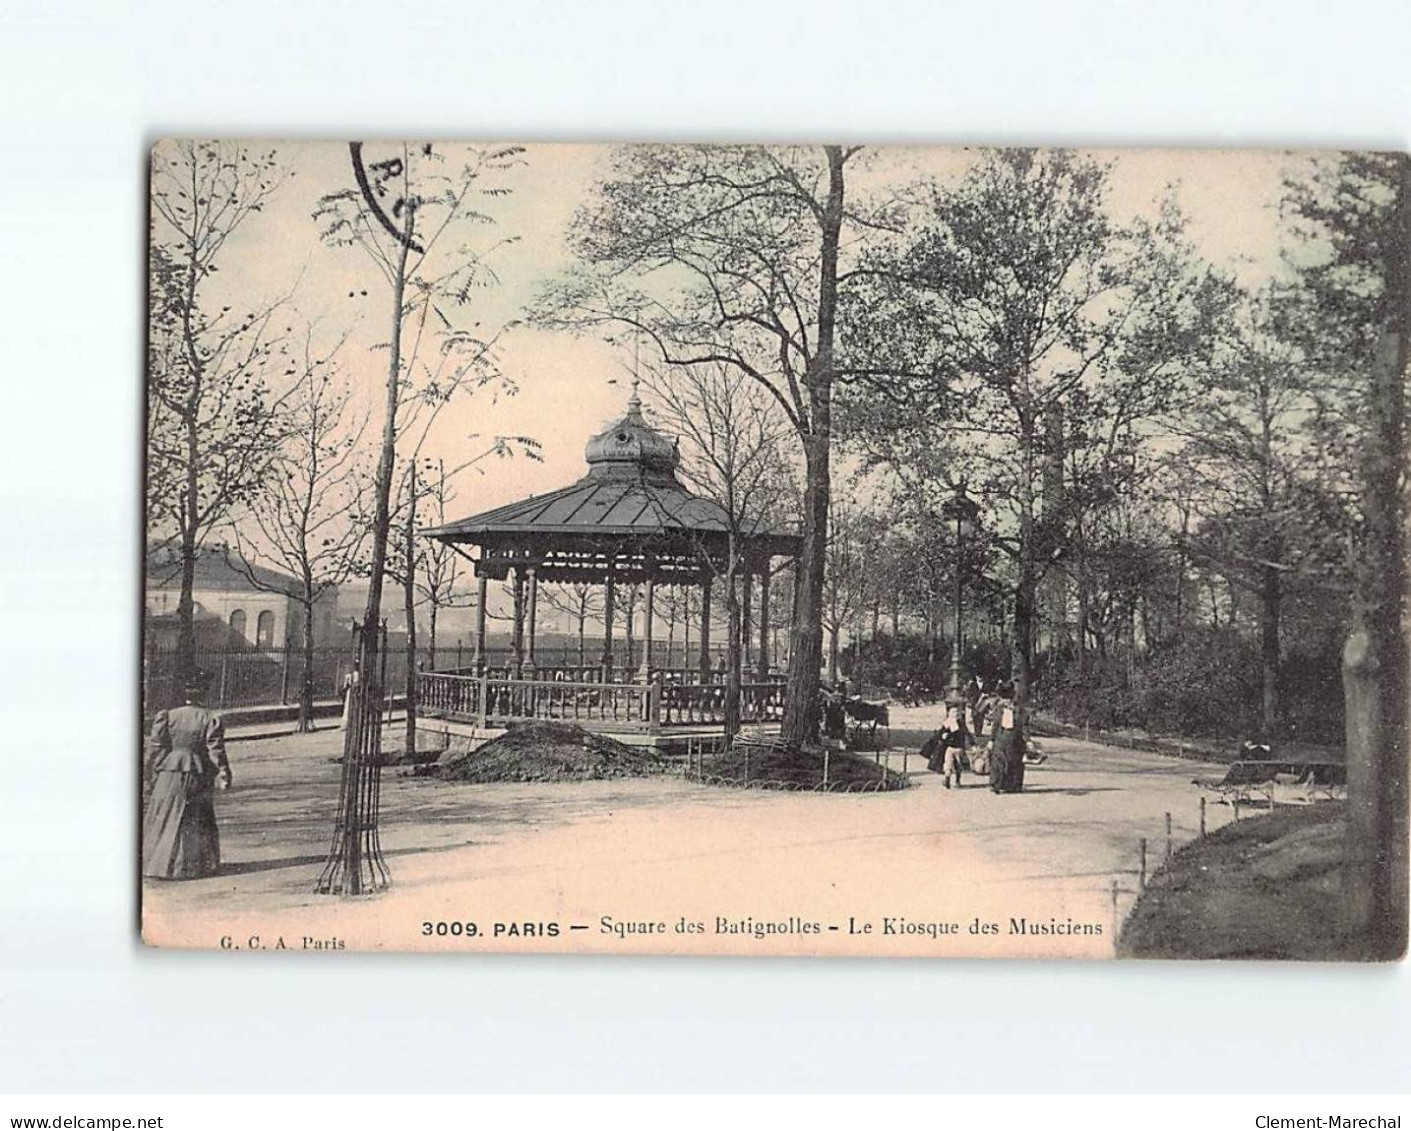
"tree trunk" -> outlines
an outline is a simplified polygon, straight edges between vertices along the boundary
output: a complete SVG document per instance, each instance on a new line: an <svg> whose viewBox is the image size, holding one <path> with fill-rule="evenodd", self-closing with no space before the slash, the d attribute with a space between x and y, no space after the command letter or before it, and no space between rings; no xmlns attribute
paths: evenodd
<svg viewBox="0 0 1411 1131"><path fill-rule="evenodd" d="M428 619L428 670L436 670L437 664L436 656L437 644L437 624L439 608L439 603L434 599L429 602Z"/></svg>
<svg viewBox="0 0 1411 1131"><path fill-rule="evenodd" d="M185 312L184 317L186 354L193 381L182 418L185 433L186 453L182 503L180 513L181 586L177 606L178 628L175 667L174 703L180 703L184 684L196 675L194 617L194 574L200 513L199 470L201 465L199 419L204 371L200 352L196 347L191 328L191 320L195 305L197 270L194 246L187 270Z"/></svg>
<svg viewBox="0 0 1411 1131"><path fill-rule="evenodd" d="M673 591L668 622L668 632L666 656L664 665L658 665L669 669L674 667L674 643L677 620L677 598L680 594Z"/></svg>
<svg viewBox="0 0 1411 1131"><path fill-rule="evenodd" d="M1020 434L1023 456L1020 489L1020 523L1014 615L1014 672L1016 713L1022 724L1026 721L1030 698L1036 612L1037 569L1034 559L1034 437L1032 423L1021 417Z"/></svg>
<svg viewBox="0 0 1411 1131"><path fill-rule="evenodd" d="M171 703L163 703L162 708L182 702L180 697L185 683L196 673L194 621L194 577L196 550L194 534L194 527L183 526L181 541L181 583L177 607L178 630Z"/></svg>
<svg viewBox="0 0 1411 1131"><path fill-rule="evenodd" d="M1080 681L1085 677L1087 668L1088 638L1088 627L1090 615L1089 580L1088 576L1086 539L1080 516L1075 533L1076 566L1077 616L1075 647L1077 674Z"/></svg>
<svg viewBox="0 0 1411 1131"><path fill-rule="evenodd" d="M370 714L379 713L381 693L378 659L382 593L390 528L390 497L396 450L396 427L400 374L400 353L407 264L412 226L412 211L408 210L406 224L406 238L399 242L398 263L393 278L391 309L392 317L386 396L380 453L375 480L375 506L368 592L364 612L364 629L360 637L360 669L364 688L377 687L376 693L363 695Z"/></svg>
<svg viewBox="0 0 1411 1131"><path fill-rule="evenodd" d="M577 665L580 670L577 678L582 679L582 670L586 665L586 643L585 638L587 614L587 593L580 598L577 614Z"/></svg>
<svg viewBox="0 0 1411 1131"><path fill-rule="evenodd" d="M1260 594L1261 667L1262 679L1262 712L1261 719L1262 739L1267 742L1281 736L1281 706L1279 698L1280 668L1280 631L1282 587L1279 572L1265 565L1262 571Z"/></svg>
<svg viewBox="0 0 1411 1131"><path fill-rule="evenodd" d="M1405 626L1402 614L1405 580L1402 480L1404 464L1404 378L1411 359L1411 315L1411 162L1403 156L1396 205L1396 242L1390 246L1386 289L1389 320L1376 351L1369 401L1369 427L1363 454L1363 505L1366 535L1355 577L1354 623L1343 652L1348 790L1347 848L1344 881L1346 929L1367 958L1394 959L1406 954L1408 920L1406 675Z"/></svg>
<svg viewBox="0 0 1411 1131"><path fill-rule="evenodd" d="M726 596L727 646L724 700L724 737L727 748L732 745L740 727L741 669L742 664L741 647L741 609L737 585L737 566L733 546L730 552L730 565L725 579Z"/></svg>
<svg viewBox="0 0 1411 1131"><path fill-rule="evenodd" d="M404 532L404 568L403 587L404 607L407 629L405 687L405 752L408 757L414 756L416 749L417 723L416 701L417 695L417 659L415 613L415 557L414 548L416 501L416 478L414 468L410 475L408 512Z"/></svg>
<svg viewBox="0 0 1411 1131"><path fill-rule="evenodd" d="M307 586L302 604L303 633L302 650L303 669L300 689L298 718L296 729L298 733L306 733L313 730L314 672L314 645L313 638L314 616L314 596Z"/></svg>
<svg viewBox="0 0 1411 1131"><path fill-rule="evenodd" d="M821 217L820 277L816 350L806 381L809 391L809 428L804 440L805 476L803 540L796 583L797 604L781 738L789 746L816 745L819 719L819 673L821 665L824 568L827 547L830 492L831 395L833 378L839 244L844 202L843 152L840 146L826 146L830 186Z"/></svg>
<svg viewBox="0 0 1411 1131"><path fill-rule="evenodd" d="M376 782L380 774L381 713L385 694L380 626L382 597L390 523L390 493L396 454L396 422L400 381L401 341L408 256L413 227L414 208L406 209L405 238L399 241L398 262L392 277L391 328L385 412L375 484L375 506L368 592L359 644L359 683L350 695L358 715L345 730L339 805L335 823L335 843L324 870L331 885L321 891L340 890L352 895L361 894L365 883L363 843L366 828L377 826L378 791L368 789L368 782ZM341 886L333 886L338 869L342 869ZM382 868L381 859L376 857L376 870ZM379 884L374 873L372 884Z"/></svg>

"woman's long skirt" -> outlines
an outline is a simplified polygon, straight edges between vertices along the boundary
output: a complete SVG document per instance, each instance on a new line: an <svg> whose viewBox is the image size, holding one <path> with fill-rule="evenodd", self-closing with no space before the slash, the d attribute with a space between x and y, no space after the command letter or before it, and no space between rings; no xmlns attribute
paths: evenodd
<svg viewBox="0 0 1411 1131"><path fill-rule="evenodd" d="M994 751L988 766L990 788L995 792L1009 793L1022 791L1024 778L1023 745L1018 733L1012 730L1001 732L994 741Z"/></svg>
<svg viewBox="0 0 1411 1131"><path fill-rule="evenodd" d="M191 879L213 875L219 870L220 850L214 807L214 779L196 773L157 772L144 814L142 868L143 876L166 879Z"/></svg>

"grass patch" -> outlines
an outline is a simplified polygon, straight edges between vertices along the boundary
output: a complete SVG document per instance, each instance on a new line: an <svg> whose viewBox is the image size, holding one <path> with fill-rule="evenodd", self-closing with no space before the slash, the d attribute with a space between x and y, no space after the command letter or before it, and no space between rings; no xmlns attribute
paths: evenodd
<svg viewBox="0 0 1411 1131"><path fill-rule="evenodd" d="M796 789L823 789L824 758L821 752L774 746L749 748L748 757L742 747L705 756L702 768L705 778L722 779L724 784L746 784L746 772L748 768L748 783L763 788ZM846 752L832 752L828 759L828 790L842 791L867 789L879 791L905 789L908 783L903 775L890 771L871 760Z"/></svg>
<svg viewBox="0 0 1411 1131"><path fill-rule="evenodd" d="M663 771L666 762L653 749L628 746L607 736L594 733L572 723L534 722L512 726L506 733L472 749L454 745L441 755L436 765L437 776L449 781L482 783L598 780L649 776Z"/></svg>
<svg viewBox="0 0 1411 1131"><path fill-rule="evenodd" d="M1120 956L1150 958L1234 958L1328 960L1361 956L1341 933L1340 918L1345 829L1345 803L1326 802L1302 807L1280 808L1269 814L1238 821L1182 848L1152 879L1123 926L1117 948Z"/></svg>

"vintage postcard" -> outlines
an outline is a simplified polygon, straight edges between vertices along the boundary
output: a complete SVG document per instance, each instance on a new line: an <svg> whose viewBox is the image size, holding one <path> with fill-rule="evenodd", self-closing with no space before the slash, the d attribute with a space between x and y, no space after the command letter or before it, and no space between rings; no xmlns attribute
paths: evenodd
<svg viewBox="0 0 1411 1131"><path fill-rule="evenodd" d="M1403 154L1342 152L168 140L151 149L141 753L141 926L148 945L254 953L392 951L895 957L1396 959L1408 925L1403 435L1411 262L1411 174Z"/></svg>

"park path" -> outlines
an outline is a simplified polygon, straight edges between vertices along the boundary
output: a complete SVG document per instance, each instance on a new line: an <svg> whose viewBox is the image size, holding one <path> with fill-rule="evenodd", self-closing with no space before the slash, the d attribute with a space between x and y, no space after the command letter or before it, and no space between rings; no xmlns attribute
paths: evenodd
<svg viewBox="0 0 1411 1131"><path fill-rule="evenodd" d="M606 782L463 785L392 776L385 778L382 831L395 886L377 897L347 900L310 895L330 835L337 782L337 732L237 744L237 789L218 798L225 870L207 881L144 883L145 936L160 944L255 949L305 949L336 938L347 948L554 952L1103 957L1113 954L1113 880L1119 882L1119 916L1136 895L1139 840L1147 837L1152 868L1165 850L1165 814L1171 812L1176 845L1196 836L1200 812L1192 777L1220 774L1219 767L1059 738L1041 739L1048 761L1030 769L1023 794L996 796L975 779L950 792L912 756L909 768L916 788L884 795L830 795L718 789L686 782L679 777ZM933 722L925 709L897 713L895 738L914 748ZM558 935L527 934L525 924L557 924ZM1227 809L1209 807L1210 829L1229 820ZM1076 933L1030 934L1034 923ZM767 922L788 933L752 933Z"/></svg>

